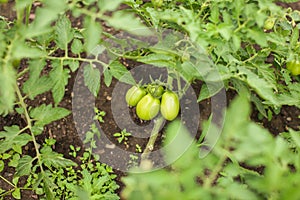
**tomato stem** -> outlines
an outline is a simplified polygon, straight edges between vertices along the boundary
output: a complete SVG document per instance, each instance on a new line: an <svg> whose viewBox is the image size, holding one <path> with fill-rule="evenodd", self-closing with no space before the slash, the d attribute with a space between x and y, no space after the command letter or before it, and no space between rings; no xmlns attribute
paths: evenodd
<svg viewBox="0 0 300 200"><path fill-rule="evenodd" d="M154 126L152 130L151 135L144 151L141 156L141 160L140 165L141 167L145 161L148 160L149 155L153 149L154 145L155 142L158 136L159 131L165 120L164 120L163 116L160 115L154 122Z"/></svg>

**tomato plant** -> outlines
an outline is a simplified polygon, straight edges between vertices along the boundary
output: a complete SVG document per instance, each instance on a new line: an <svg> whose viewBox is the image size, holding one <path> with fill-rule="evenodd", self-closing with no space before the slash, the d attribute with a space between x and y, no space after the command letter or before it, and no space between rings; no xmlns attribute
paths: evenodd
<svg viewBox="0 0 300 200"><path fill-rule="evenodd" d="M138 102L142 99L142 97L146 95L146 93L145 89L142 88L138 86L133 86L127 91L126 96L126 101L129 106L136 106Z"/></svg>
<svg viewBox="0 0 300 200"><path fill-rule="evenodd" d="M300 75L300 64L299 60L293 60L295 61L291 61L287 62L286 66L287 68L291 73L291 74L297 76L295 75Z"/></svg>
<svg viewBox="0 0 300 200"><path fill-rule="evenodd" d="M158 99L154 97L150 94L147 94L139 101L136 108L136 112L138 117L143 120L150 120L154 118L159 112L160 108L160 103L159 99Z"/></svg>
<svg viewBox="0 0 300 200"><path fill-rule="evenodd" d="M161 111L162 116L166 119L170 121L174 120L177 116L178 115L180 106L179 105L179 100L177 94L171 91L166 91L162 96L160 109Z"/></svg>

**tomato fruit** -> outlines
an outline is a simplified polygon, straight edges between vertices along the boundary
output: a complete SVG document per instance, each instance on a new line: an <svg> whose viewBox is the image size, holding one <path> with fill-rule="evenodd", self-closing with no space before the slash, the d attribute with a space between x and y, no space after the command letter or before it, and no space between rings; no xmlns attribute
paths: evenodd
<svg viewBox="0 0 300 200"><path fill-rule="evenodd" d="M162 96L161 105L160 107L161 113L165 119L171 121L176 118L179 112L179 100L177 94L171 91L166 91Z"/></svg>
<svg viewBox="0 0 300 200"><path fill-rule="evenodd" d="M286 66L287 68L291 73L291 74L297 76L295 75L300 75L300 62L297 60L293 60L295 61L291 61L287 62Z"/></svg>
<svg viewBox="0 0 300 200"><path fill-rule="evenodd" d="M125 97L126 101L129 106L136 106L139 101L146 95L146 91L142 88L137 86L132 86L127 92Z"/></svg>
<svg viewBox="0 0 300 200"><path fill-rule="evenodd" d="M150 120L154 118L159 112L160 107L160 103L159 99L158 99L154 97L150 94L146 94L138 103L136 109L136 113L139 118L143 120Z"/></svg>
<svg viewBox="0 0 300 200"><path fill-rule="evenodd" d="M267 19L264 23L264 29L269 30L270 30L274 27L275 23L275 18L270 17L270 18Z"/></svg>
<svg viewBox="0 0 300 200"><path fill-rule="evenodd" d="M152 96L156 98L160 98L161 97L165 90L164 90L163 86L159 85L155 85L151 84L147 86L147 90Z"/></svg>

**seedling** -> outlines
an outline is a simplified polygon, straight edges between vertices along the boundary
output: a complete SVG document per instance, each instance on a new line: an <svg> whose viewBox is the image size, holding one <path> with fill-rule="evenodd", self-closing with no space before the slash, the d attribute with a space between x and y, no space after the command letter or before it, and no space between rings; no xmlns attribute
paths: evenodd
<svg viewBox="0 0 300 200"><path fill-rule="evenodd" d="M113 136L117 138L118 142L121 143L124 141L124 144L127 145L126 141L128 140L128 136L129 138L132 134L131 133L126 131L126 129L121 130L123 131L114 134Z"/></svg>
<svg viewBox="0 0 300 200"><path fill-rule="evenodd" d="M98 108L94 107L94 109L95 115L93 119L98 121L102 123L104 123L104 119L103 118L106 114L106 112L104 111L99 110Z"/></svg>
<svg viewBox="0 0 300 200"><path fill-rule="evenodd" d="M140 145L138 144L136 144L136 152L138 153L142 153L142 149Z"/></svg>

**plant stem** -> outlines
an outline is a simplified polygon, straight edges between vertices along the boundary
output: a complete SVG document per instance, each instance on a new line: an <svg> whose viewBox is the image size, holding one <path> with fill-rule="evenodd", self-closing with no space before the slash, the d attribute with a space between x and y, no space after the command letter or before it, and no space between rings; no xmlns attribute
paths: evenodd
<svg viewBox="0 0 300 200"><path fill-rule="evenodd" d="M154 148L154 144L158 136L159 131L164 121L164 120L163 116L159 116L155 121L154 123L154 127L153 128L148 142L144 151L141 156L141 162L140 166L148 158L150 153L153 149Z"/></svg>
<svg viewBox="0 0 300 200"><path fill-rule="evenodd" d="M220 171L222 170L224 162L225 162L227 158L226 154L224 154L219 160L219 161L212 172L211 173L207 178L207 179L204 180L203 187L206 188L206 189L211 187L213 183L216 179Z"/></svg>
<svg viewBox="0 0 300 200"><path fill-rule="evenodd" d="M17 187L15 185L2 176L0 174L0 178L7 183L13 187Z"/></svg>
<svg viewBox="0 0 300 200"><path fill-rule="evenodd" d="M15 88L15 90L21 106L23 108L26 121L31 134L33 143L35 148L36 154L36 158L37 156L39 166L42 172L44 172L42 165L41 156L39 150L39 146L37 142L34 134L32 130L32 121L29 115L26 103L25 104L24 99L19 88L16 83Z"/></svg>

